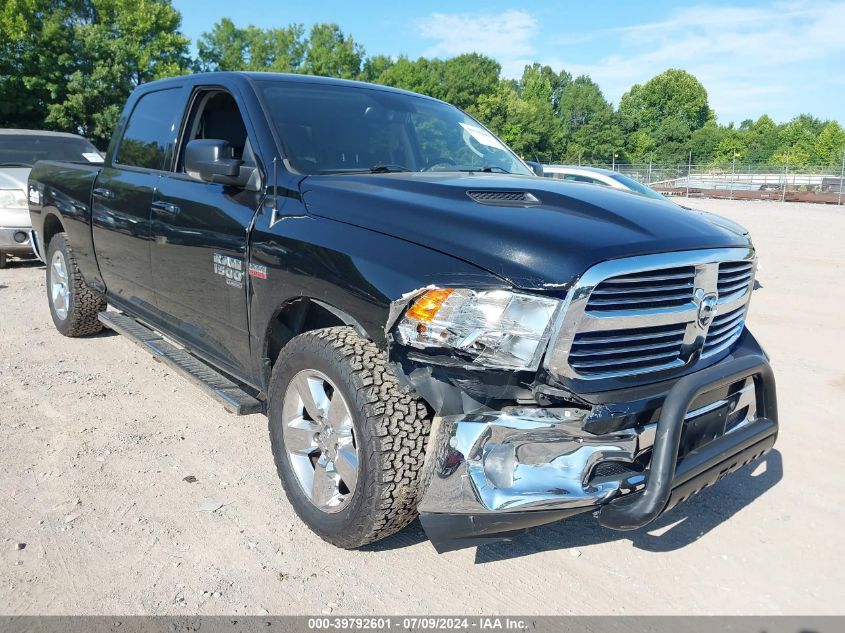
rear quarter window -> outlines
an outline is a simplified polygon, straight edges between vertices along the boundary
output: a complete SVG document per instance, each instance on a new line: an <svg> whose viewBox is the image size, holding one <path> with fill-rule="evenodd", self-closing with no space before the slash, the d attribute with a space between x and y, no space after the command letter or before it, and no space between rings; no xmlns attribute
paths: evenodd
<svg viewBox="0 0 845 633"><path fill-rule="evenodd" d="M602 185L606 184L590 177L574 174L568 174L564 176L565 180L584 183L591 184L596 184Z"/></svg>
<svg viewBox="0 0 845 633"><path fill-rule="evenodd" d="M120 142L114 162L120 165L162 170L168 146L176 142L177 131L176 127L177 115L181 116L184 104L181 87L147 93L140 98L133 109Z"/></svg>

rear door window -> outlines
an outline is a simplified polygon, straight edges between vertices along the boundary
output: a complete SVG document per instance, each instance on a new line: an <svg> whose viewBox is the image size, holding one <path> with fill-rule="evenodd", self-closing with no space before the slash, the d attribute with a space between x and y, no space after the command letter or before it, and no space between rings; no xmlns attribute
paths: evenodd
<svg viewBox="0 0 845 633"><path fill-rule="evenodd" d="M133 109L118 148L114 163L121 165L160 170L164 169L165 161L178 133L176 121L183 111L183 97L181 88L173 88L149 93L142 96Z"/></svg>

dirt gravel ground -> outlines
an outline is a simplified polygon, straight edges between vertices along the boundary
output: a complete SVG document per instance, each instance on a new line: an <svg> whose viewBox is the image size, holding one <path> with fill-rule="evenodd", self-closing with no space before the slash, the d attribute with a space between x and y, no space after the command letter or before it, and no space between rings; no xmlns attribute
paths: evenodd
<svg viewBox="0 0 845 633"><path fill-rule="evenodd" d="M845 484L841 464L845 449L841 412L845 411L845 290L845 208L792 204L700 200L693 205L733 218L751 228L762 264L749 325L772 356L778 380L782 432L775 450L760 464L719 483L642 531L614 534L585 516L535 530L511 542L437 556L417 524L365 551L338 551L311 534L298 520L283 495L272 463L265 417L231 417L199 391L120 336L106 334L72 341L55 332L46 306L43 266L17 263L0 275L0 614L224 614L455 613L478 614L844 614Z"/></svg>

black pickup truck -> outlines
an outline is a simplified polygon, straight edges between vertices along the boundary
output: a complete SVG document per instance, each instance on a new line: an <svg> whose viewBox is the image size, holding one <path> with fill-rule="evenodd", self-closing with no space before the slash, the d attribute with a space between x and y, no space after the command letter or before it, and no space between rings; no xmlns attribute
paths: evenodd
<svg viewBox="0 0 845 633"><path fill-rule="evenodd" d="M418 516L439 552L513 535L527 528L589 511L607 528L633 530L772 448L778 429L774 381L768 359L744 324L755 277L755 252L747 233L733 225L639 195L601 187L544 179L473 118L446 103L409 92L356 82L274 74L212 73L153 82L134 90L116 129L103 166L43 161L32 169L28 192L36 249L47 264L48 303L56 328L67 337L113 328L190 377L236 414L267 413L274 462L291 505L314 532L339 547L353 548L384 538Z"/></svg>

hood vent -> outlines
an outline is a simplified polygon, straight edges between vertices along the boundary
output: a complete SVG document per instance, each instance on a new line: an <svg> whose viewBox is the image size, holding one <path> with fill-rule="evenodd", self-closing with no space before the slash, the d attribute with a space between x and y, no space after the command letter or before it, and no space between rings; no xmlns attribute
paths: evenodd
<svg viewBox="0 0 845 633"><path fill-rule="evenodd" d="M484 190L472 190L467 192L467 195L477 202L488 205L516 207L535 206L540 204L540 200L530 192L520 191Z"/></svg>

